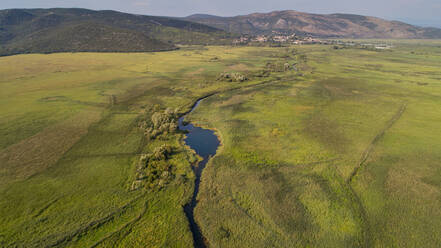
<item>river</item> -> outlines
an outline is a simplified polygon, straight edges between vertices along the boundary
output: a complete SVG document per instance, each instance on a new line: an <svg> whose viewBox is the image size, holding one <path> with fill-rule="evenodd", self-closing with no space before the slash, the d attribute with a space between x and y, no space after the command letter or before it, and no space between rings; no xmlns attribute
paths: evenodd
<svg viewBox="0 0 441 248"><path fill-rule="evenodd" d="M191 231L193 235L195 248L205 248L207 245L199 227L194 218L194 210L197 204L197 197L199 190L202 172L210 158L215 155L220 142L213 130L206 129L199 127L197 127L190 123L185 123L184 120L186 116L194 111L200 104L204 98L198 100L192 108L190 112L180 118L178 122L179 126L179 130L187 131L184 141L186 145L187 145L197 153L203 160L199 162L197 166L193 166L193 170L196 175L194 192L190 203L184 206L184 211L189 221Z"/></svg>

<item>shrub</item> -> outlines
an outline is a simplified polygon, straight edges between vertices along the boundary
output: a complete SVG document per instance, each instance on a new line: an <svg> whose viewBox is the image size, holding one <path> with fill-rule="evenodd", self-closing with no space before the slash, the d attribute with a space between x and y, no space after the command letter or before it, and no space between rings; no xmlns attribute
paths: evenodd
<svg viewBox="0 0 441 248"><path fill-rule="evenodd" d="M172 147L164 144L160 147L156 148L153 153L152 158L155 160L165 160L169 158L169 157L172 153Z"/></svg>
<svg viewBox="0 0 441 248"><path fill-rule="evenodd" d="M178 127L177 123L178 117L178 110L173 111L171 108L168 108L164 111L158 111L153 113L151 117L151 125L145 121L138 126L144 129L147 137L153 139L162 134L166 135L172 133L176 131Z"/></svg>
<svg viewBox="0 0 441 248"><path fill-rule="evenodd" d="M132 184L130 190L136 190L144 186L149 189L159 189L165 186L172 180L174 176L172 172L172 166L168 161L173 152L173 148L170 146L165 144L159 147L158 147L150 154L144 154L140 157L136 171L135 180Z"/></svg>
<svg viewBox="0 0 441 248"><path fill-rule="evenodd" d="M248 78L244 75L240 73L227 73L225 72L220 74L217 80L219 81L236 82L243 82L248 80Z"/></svg>
<svg viewBox="0 0 441 248"><path fill-rule="evenodd" d="M266 65L266 69L271 72L283 72L285 71L284 66L284 64L279 63L275 63L269 62Z"/></svg>

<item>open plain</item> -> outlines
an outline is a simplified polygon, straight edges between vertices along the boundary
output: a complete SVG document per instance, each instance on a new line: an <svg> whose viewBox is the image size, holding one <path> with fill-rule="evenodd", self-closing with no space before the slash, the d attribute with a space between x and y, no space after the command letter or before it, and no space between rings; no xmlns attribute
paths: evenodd
<svg viewBox="0 0 441 248"><path fill-rule="evenodd" d="M177 119L189 111L197 99L208 96L186 119L195 125L214 130L222 145L203 171L194 216L208 247L441 247L441 59L441 41L395 40L391 49L379 50L348 46L312 45L276 47L185 46L176 51L148 53L72 53L19 55L0 58L0 247L193 247L193 237L183 206L191 201L195 176L192 169L200 159L183 141L185 133L176 129Z"/></svg>

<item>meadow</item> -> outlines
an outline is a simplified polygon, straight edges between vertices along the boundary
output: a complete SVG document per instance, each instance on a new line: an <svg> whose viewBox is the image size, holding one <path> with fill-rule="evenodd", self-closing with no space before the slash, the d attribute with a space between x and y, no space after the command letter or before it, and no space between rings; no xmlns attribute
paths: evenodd
<svg viewBox="0 0 441 248"><path fill-rule="evenodd" d="M441 47L439 42L418 43L414 41L395 42L395 48L385 51L372 51L354 48L335 49L323 46L296 47L298 53L306 55L307 62L302 67L304 77L298 77L292 73L285 73L279 83L258 88L220 94L208 99L194 113L192 122L216 129L222 138L223 148L204 170L196 216L211 247L439 247L441 243L441 201L440 182L441 120L440 103Z"/></svg>
<svg viewBox="0 0 441 248"><path fill-rule="evenodd" d="M248 57L249 66L239 62L252 48L239 48L227 53L225 47L192 47L165 53L113 54L80 53L74 54L24 55L0 58L1 87L0 108L0 218L0 246L11 247L36 247L59 246L80 247L113 245L118 246L187 247L192 245L192 238L182 206L191 199L194 176L190 167L197 159L193 152L182 144L183 133L177 132L165 134L155 139L148 138L140 124L150 120L154 113L170 108L181 114L188 111L197 98L222 90L261 83L255 79L240 83L215 80L221 72L238 72L259 67L264 60L259 56ZM172 166L173 180L161 188L132 190L139 159L143 154L148 154L165 144L173 146L173 154L167 162Z"/></svg>
<svg viewBox="0 0 441 248"><path fill-rule="evenodd" d="M199 159L182 141L184 132L161 129L158 135L146 130L145 125L155 127L155 113L185 114L198 98L212 94L188 118L192 123L215 130L223 144L203 172L195 216L209 247L439 247L441 243L441 128L438 124L441 120L441 42L394 41L394 48L385 52L353 48L335 49L331 46L317 45L273 48L265 47L184 47L177 51L154 53L65 53L45 55L22 55L0 58L0 247L193 247L193 240L183 208L193 194L194 176L191 168ZM172 148L165 161L154 162L162 166L165 162L171 176L148 184L140 180L139 171L140 157L155 153L165 145ZM246 76L249 80L230 82L218 77L226 73L238 73ZM142 187L133 187L138 180Z"/></svg>

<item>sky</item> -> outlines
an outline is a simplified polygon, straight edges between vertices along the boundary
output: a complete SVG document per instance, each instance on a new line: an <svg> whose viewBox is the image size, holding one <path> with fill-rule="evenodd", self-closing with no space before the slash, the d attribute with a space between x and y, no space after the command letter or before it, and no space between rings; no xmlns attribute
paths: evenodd
<svg viewBox="0 0 441 248"><path fill-rule="evenodd" d="M93 9L98 10L108 9L137 14L169 16L177 16L182 17L197 13L210 14L224 16L232 16L252 13L257 12L268 12L276 10L294 10L312 13L324 14L337 13L346 13L357 14L380 17L391 20L398 20L422 26L432 26L441 27L441 0L0 0L0 9L17 8L39 8L62 7L76 7Z"/></svg>

